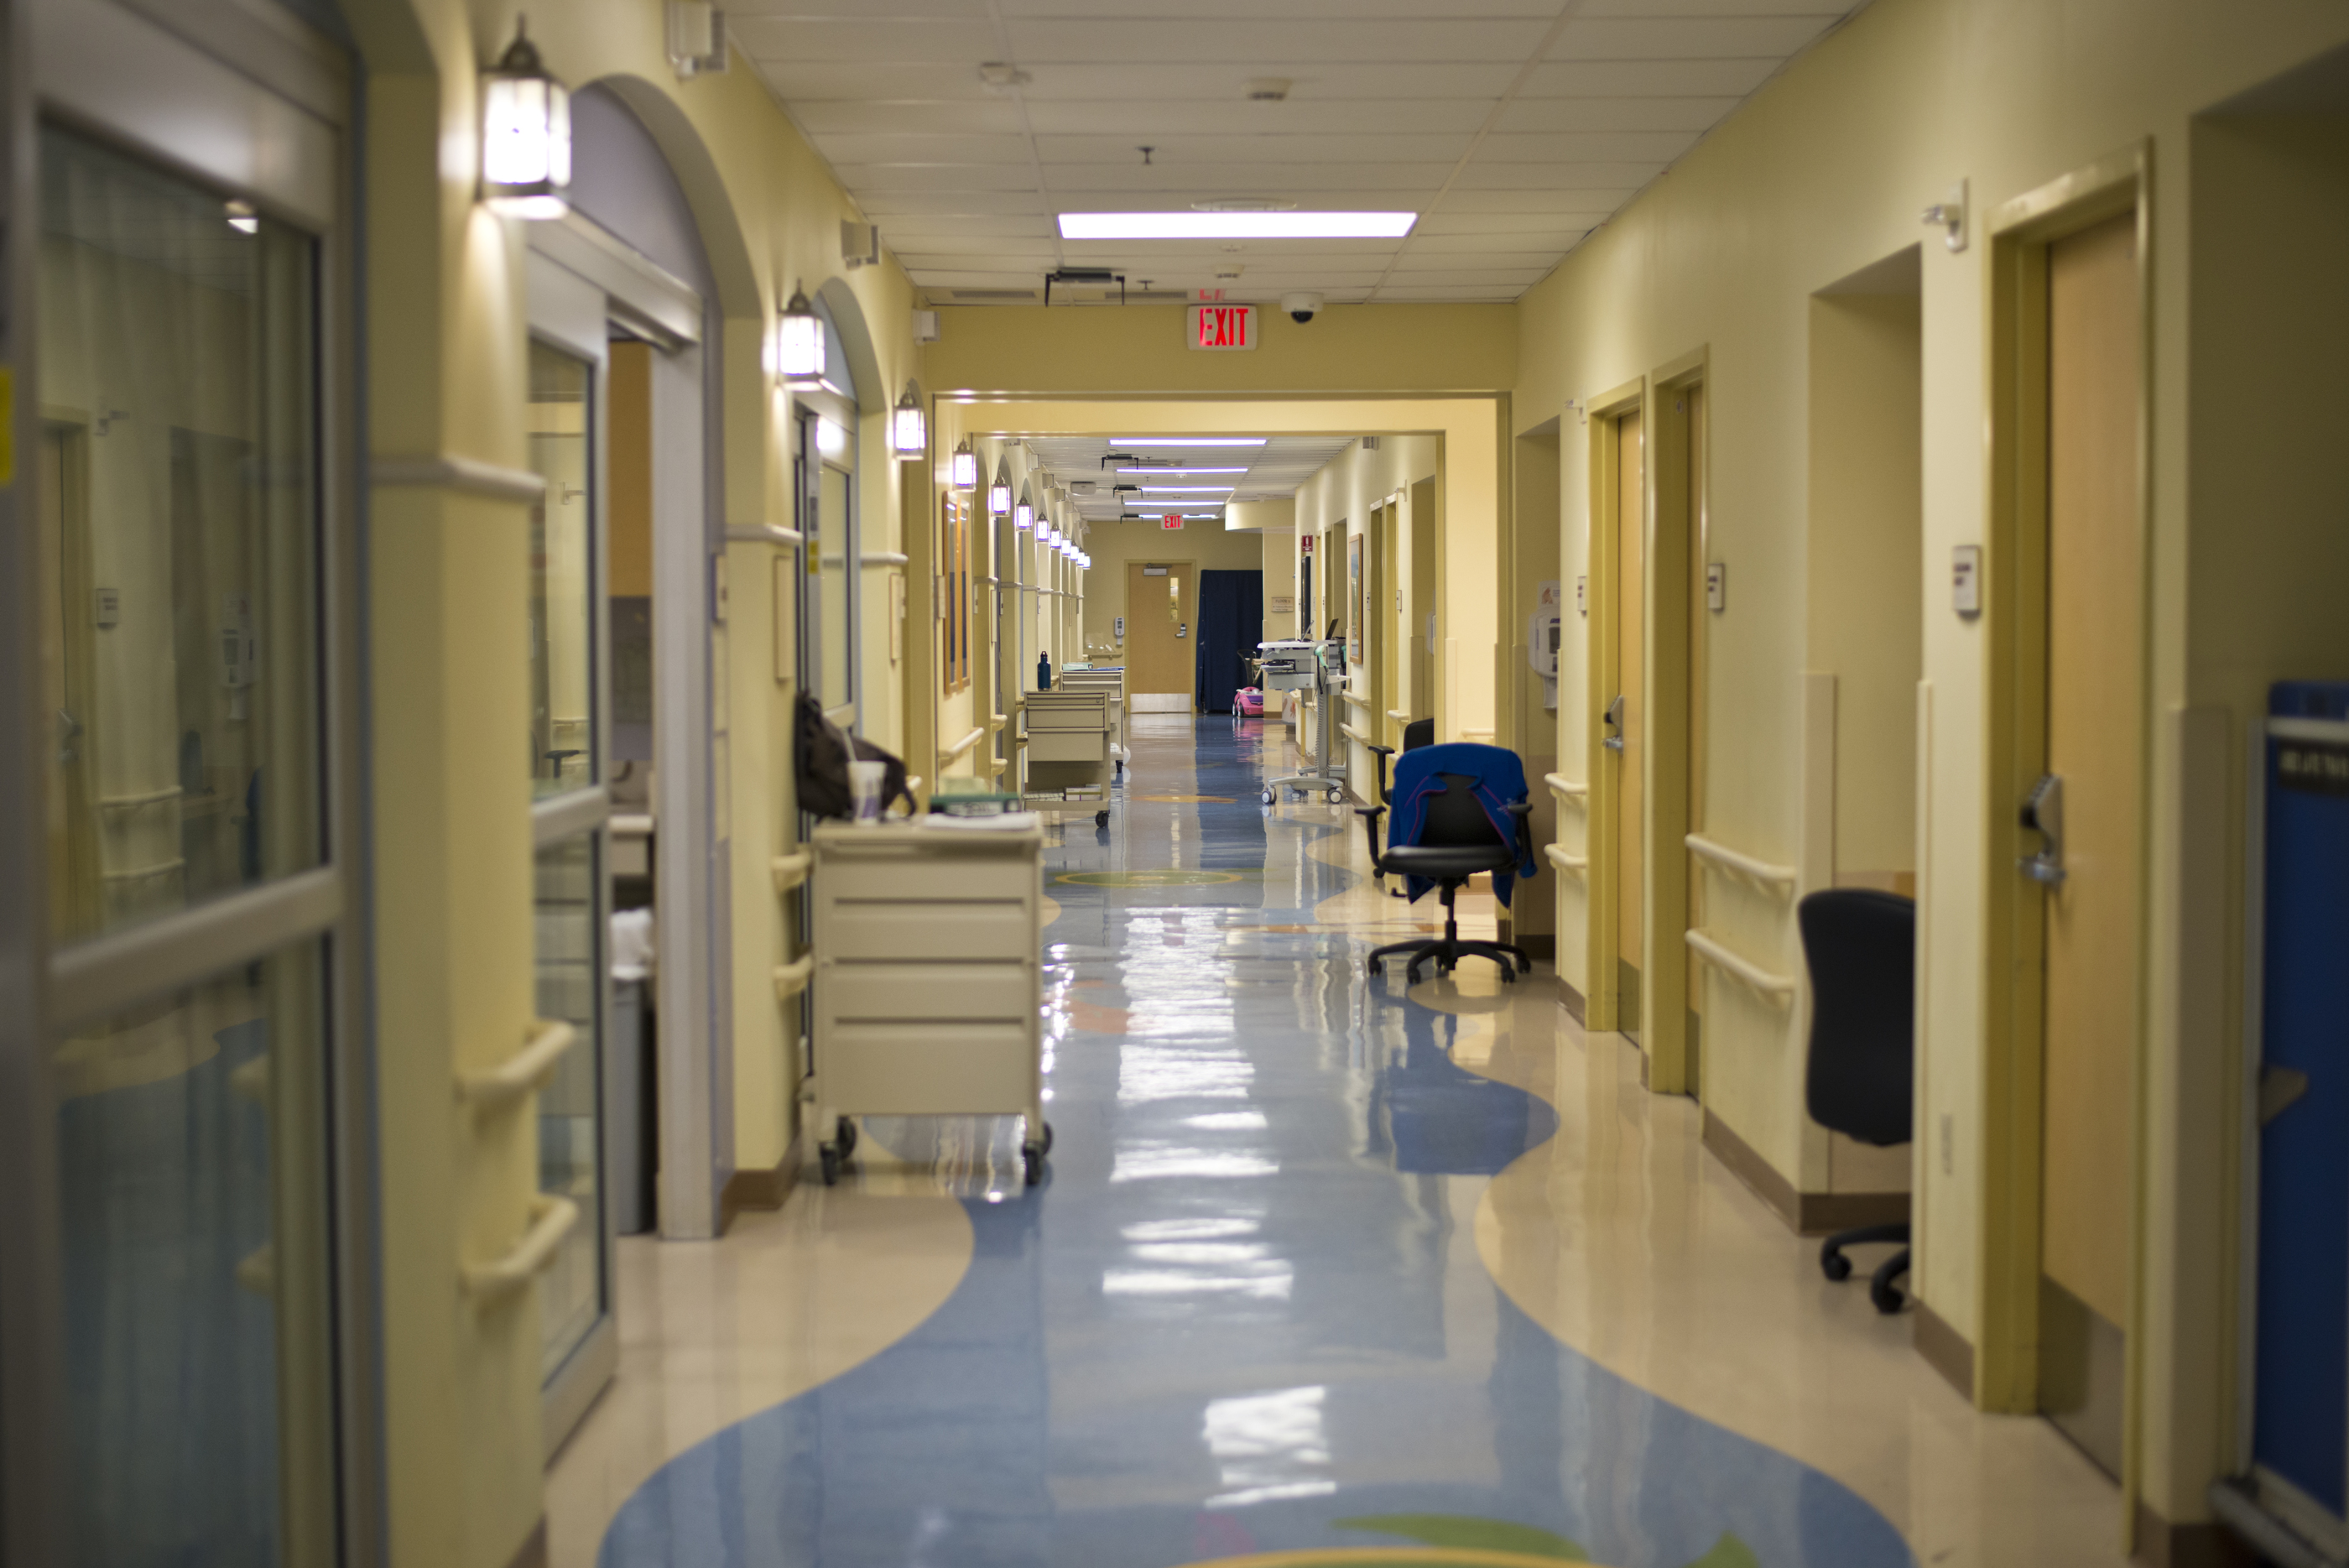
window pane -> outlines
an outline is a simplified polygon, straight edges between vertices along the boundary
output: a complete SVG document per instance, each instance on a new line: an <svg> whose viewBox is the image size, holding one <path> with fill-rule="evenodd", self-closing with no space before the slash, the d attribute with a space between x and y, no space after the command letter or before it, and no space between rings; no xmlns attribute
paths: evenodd
<svg viewBox="0 0 2349 1568"><path fill-rule="evenodd" d="M545 796L585 787L600 777L594 729L591 610L593 521L591 369L589 362L534 342L531 347L529 421L531 465L548 483L542 503L533 509L531 618L533 794Z"/></svg>
<svg viewBox="0 0 2349 1568"><path fill-rule="evenodd" d="M42 130L40 438L36 463L51 929L67 941L151 918L321 862L315 263L312 241L246 209L66 132Z"/></svg>
<svg viewBox="0 0 2349 1568"><path fill-rule="evenodd" d="M330 1275L325 1242L322 968L318 948L307 944L232 971L157 1005L125 1013L62 1044L57 1053L70 1430L68 1496L80 1568L158 1568L179 1563L272 1563L310 1556L331 1539L330 1413L324 1327Z"/></svg>
<svg viewBox="0 0 2349 1568"><path fill-rule="evenodd" d="M821 657L822 701L828 710L854 701L849 587L852 580L850 508L851 475L827 463L821 468L819 507L819 555L822 599L820 620L823 645Z"/></svg>
<svg viewBox="0 0 2349 1568"><path fill-rule="evenodd" d="M536 857L536 993L539 1016L573 1023L579 1037L538 1099L540 1189L574 1202L581 1214L539 1284L544 1327L543 1376L551 1377L594 1326L605 1310L602 1266L600 1034L604 978L596 894L598 865L593 833L543 849Z"/></svg>

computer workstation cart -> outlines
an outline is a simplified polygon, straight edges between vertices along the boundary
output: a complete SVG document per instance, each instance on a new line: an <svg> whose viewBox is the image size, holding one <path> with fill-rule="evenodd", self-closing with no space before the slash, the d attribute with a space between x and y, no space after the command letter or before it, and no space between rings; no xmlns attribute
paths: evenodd
<svg viewBox="0 0 2349 1568"><path fill-rule="evenodd" d="M1336 711L1346 683L1345 646L1342 641L1292 640L1260 643L1256 659L1261 686L1268 691L1314 691L1319 718L1319 743L1312 771L1271 780L1263 786L1263 804L1275 805L1279 791L1286 788L1299 798L1319 792L1331 804L1342 803L1348 765L1332 760Z"/></svg>

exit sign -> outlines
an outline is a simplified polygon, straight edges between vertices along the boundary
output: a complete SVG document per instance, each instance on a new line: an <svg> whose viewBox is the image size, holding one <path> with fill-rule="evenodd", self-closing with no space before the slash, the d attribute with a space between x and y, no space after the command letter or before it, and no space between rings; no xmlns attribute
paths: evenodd
<svg viewBox="0 0 2349 1568"><path fill-rule="evenodd" d="M1178 514L1162 515L1162 530L1181 530L1184 524L1184 516Z"/></svg>
<svg viewBox="0 0 2349 1568"><path fill-rule="evenodd" d="M1257 306L1246 305L1197 305L1187 308L1189 348L1209 350L1254 350L1257 346Z"/></svg>

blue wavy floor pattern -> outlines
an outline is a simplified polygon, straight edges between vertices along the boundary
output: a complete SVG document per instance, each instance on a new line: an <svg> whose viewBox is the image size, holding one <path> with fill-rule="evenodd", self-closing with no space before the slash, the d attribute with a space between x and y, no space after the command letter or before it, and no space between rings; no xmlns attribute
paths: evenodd
<svg viewBox="0 0 2349 1568"><path fill-rule="evenodd" d="M1509 1303L1479 1265L1468 1227L1487 1179L1555 1131L1547 1105L1453 1065L1445 1052L1454 1021L1361 979L1364 939L1296 928L1352 877L1304 853L1343 820L1280 821L1255 801L1264 764L1257 726L1199 721L1193 792L1234 802L1131 804L1110 834L1073 826L1046 873L1178 866L1239 874L1212 886L1133 888L1052 884L1064 909L1047 935L1052 979L1078 1001L1050 1076L1058 1142L1047 1184L1009 1202L969 1201L977 1256L958 1290L916 1333L853 1372L725 1431L670 1462L627 1501L605 1537L600 1568L1157 1568L1271 1550L1402 1544L1337 1521L1370 1515L1458 1514L1554 1531L1615 1568L1750 1563L1767 1568L1889 1568L1913 1560L1889 1522L1828 1477L1664 1403L1565 1347ZM1143 782L1195 764L1181 732L1136 745Z"/></svg>

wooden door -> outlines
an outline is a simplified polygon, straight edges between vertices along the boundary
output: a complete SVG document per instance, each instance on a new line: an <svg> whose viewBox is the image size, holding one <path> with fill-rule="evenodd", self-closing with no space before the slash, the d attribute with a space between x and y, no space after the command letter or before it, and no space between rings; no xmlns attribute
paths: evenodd
<svg viewBox="0 0 2349 1568"><path fill-rule="evenodd" d="M1646 708L1644 651L1645 616L1644 449L1641 416L1635 411L1617 421L1615 637L1621 744L1615 752L1615 833L1619 1031L1636 1039L1640 1026L1640 966L1642 961L1644 795L1642 786Z"/></svg>
<svg viewBox="0 0 2349 1568"><path fill-rule="evenodd" d="M1398 542L1401 525L1400 504L1390 504L1374 514L1378 548L1377 596L1371 613L1372 622L1381 628L1378 661L1379 680L1373 700L1377 706L1371 732L1382 735L1386 745L1401 749L1401 722L1387 718L1388 711L1403 710L1408 700L1402 684L1403 652L1409 639L1403 618Z"/></svg>
<svg viewBox="0 0 2349 1568"><path fill-rule="evenodd" d="M2082 1400L2090 1430L2064 1425L2107 1468L2118 1466L2118 1389L2097 1387L2118 1375L2120 1327L2127 1318L2131 1180L2129 1115L2138 984L2142 738L2142 558L2137 465L2140 355L2135 213L2129 213L2049 247L2049 397L2047 770L2062 780L2064 879L2046 891L2042 1272L2071 1300L2047 1293L2045 1407L2061 1417ZM2075 1302L2102 1321L2066 1322Z"/></svg>
<svg viewBox="0 0 2349 1568"><path fill-rule="evenodd" d="M1128 563L1125 603L1129 704L1133 711L1192 711L1194 704L1194 642L1197 612L1194 567L1189 563Z"/></svg>

